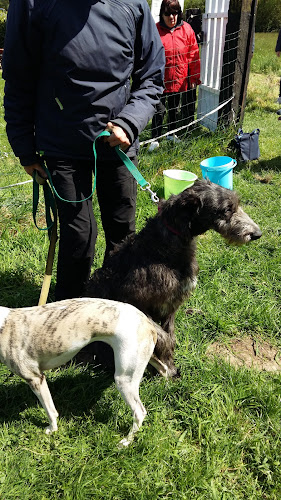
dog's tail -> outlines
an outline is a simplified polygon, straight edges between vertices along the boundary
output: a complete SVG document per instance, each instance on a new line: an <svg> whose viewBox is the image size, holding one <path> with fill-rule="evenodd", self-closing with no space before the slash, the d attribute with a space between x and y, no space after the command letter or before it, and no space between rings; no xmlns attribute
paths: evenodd
<svg viewBox="0 0 281 500"><path fill-rule="evenodd" d="M151 319L150 319L157 333L157 340L154 351L155 356L159 359L160 362L167 366L168 374L169 377L174 377L179 375L178 369L175 367L173 355L174 353L174 342L172 338L160 325L156 323Z"/></svg>

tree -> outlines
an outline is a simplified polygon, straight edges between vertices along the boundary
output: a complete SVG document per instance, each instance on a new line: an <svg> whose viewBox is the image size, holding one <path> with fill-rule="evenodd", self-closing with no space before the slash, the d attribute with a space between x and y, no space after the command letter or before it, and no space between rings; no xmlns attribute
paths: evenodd
<svg viewBox="0 0 281 500"><path fill-rule="evenodd" d="M7 10L8 9L9 1L10 0L0 0L0 8Z"/></svg>

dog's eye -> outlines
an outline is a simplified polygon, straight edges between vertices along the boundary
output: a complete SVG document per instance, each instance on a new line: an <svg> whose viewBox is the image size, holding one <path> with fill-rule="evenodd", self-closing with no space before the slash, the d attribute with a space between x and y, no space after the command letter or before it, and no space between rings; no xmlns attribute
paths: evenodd
<svg viewBox="0 0 281 500"><path fill-rule="evenodd" d="M232 215L232 211L230 207L224 207L226 208L221 208L218 212L219 216L222 218L227 218L231 216Z"/></svg>
<svg viewBox="0 0 281 500"><path fill-rule="evenodd" d="M232 216L233 212L233 211L232 207L227 207L224 211L224 213L225 217L230 218Z"/></svg>

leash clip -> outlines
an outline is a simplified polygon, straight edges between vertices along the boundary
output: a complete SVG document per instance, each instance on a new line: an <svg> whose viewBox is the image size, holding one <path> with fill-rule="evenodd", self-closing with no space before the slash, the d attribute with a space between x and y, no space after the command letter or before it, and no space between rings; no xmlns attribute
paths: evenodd
<svg viewBox="0 0 281 500"><path fill-rule="evenodd" d="M159 199L157 195L156 196L156 192L154 192L150 189L151 187L151 186L148 182L147 185L144 187L140 186L140 187L144 192L145 190L149 192L151 196L151 200L155 203L158 203L159 201Z"/></svg>

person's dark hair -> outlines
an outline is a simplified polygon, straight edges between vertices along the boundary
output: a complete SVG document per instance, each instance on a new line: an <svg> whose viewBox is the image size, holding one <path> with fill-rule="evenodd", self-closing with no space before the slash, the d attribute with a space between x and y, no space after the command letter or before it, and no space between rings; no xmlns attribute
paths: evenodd
<svg viewBox="0 0 281 500"><path fill-rule="evenodd" d="M178 15L178 24L183 18L182 10L178 0L163 0L161 4L159 18L160 16L160 21L163 20L163 16L165 12L173 13L177 13Z"/></svg>

